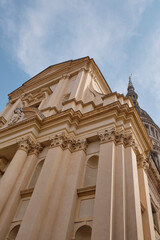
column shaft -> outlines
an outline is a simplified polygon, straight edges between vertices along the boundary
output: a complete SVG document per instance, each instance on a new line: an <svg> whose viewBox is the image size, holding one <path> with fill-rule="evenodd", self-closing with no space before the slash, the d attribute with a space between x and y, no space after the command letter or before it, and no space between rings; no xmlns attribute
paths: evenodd
<svg viewBox="0 0 160 240"><path fill-rule="evenodd" d="M113 141L101 144L100 146L99 161L97 178L96 191L95 202L93 219L92 240L111 240L112 238L112 224L113 218L112 220L113 208L113 196L114 174L114 167L115 155L114 157L115 145Z"/></svg>
<svg viewBox="0 0 160 240"><path fill-rule="evenodd" d="M4 194L0 194L0 212L1 214L2 210L12 191L18 177L21 171L27 156L27 151L26 151L23 149L18 149L12 160L9 165L7 169L0 182L0 192Z"/></svg>
<svg viewBox="0 0 160 240"><path fill-rule="evenodd" d="M64 151L63 158L60 159L60 170L57 175L55 184L54 185L53 190L51 193L51 195L48 204L48 208L53 210L48 212L43 220L41 230L40 230L38 239L41 240L45 239L47 240L51 239L51 237L55 224L55 222L56 216L60 214L59 212L60 202L61 196L63 192L63 188L65 183L66 178L66 174L68 167L69 162L71 155L71 153L68 149Z"/></svg>
<svg viewBox="0 0 160 240"><path fill-rule="evenodd" d="M126 209L125 202L125 173L124 154L124 148L123 144L116 146L115 157L115 176L114 195L113 220L113 239L115 240L119 239L120 240L125 240L126 238L126 223L125 214Z"/></svg>
<svg viewBox="0 0 160 240"><path fill-rule="evenodd" d="M133 147L127 147L125 150L125 170L126 198L126 239L133 240L142 240L144 239L143 232L142 223L141 208L140 203L139 186L138 182L137 163L136 156L132 148Z"/></svg>
<svg viewBox="0 0 160 240"><path fill-rule="evenodd" d="M27 239L37 240L41 226L41 224L45 216L51 209L48 209L48 204L51 194L53 190L54 183L55 183L60 165L61 160L63 151L59 145L58 147L49 149L46 158L41 172L37 182L32 196L26 212L21 226L17 236L16 240L29 240Z"/></svg>
<svg viewBox="0 0 160 240"><path fill-rule="evenodd" d="M144 235L144 239L147 240L154 240L155 238L154 226L153 221L151 206L149 191L148 182L147 176L143 168L142 167L138 169L139 184L140 192L140 196L141 202L144 208L145 208L143 213L142 214L143 229Z"/></svg>
<svg viewBox="0 0 160 240"><path fill-rule="evenodd" d="M26 187L31 176L35 165L36 165L37 159L37 155L33 154L27 157L22 170L18 178L16 183L13 188L13 190L10 195L5 207L0 217L0 239L4 239L7 233L16 211L21 199L20 196L20 190L24 190Z"/></svg>
<svg viewBox="0 0 160 240"><path fill-rule="evenodd" d="M53 228L52 237L49 239L62 240L67 240L72 238L74 224L75 216L75 211L76 209L78 196L77 195L77 190L80 186L80 182L82 178L83 170L84 163L86 156L83 150L82 150L72 153L72 154L67 171L65 182L63 189L63 193L60 202L58 210L58 213ZM61 226L59 227L56 226Z"/></svg>

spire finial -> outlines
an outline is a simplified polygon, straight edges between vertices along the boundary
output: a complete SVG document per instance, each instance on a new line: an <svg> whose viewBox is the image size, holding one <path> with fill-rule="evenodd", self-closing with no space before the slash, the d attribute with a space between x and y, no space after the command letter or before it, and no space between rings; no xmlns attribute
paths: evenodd
<svg viewBox="0 0 160 240"><path fill-rule="evenodd" d="M132 73L131 73L129 77L129 81L131 81Z"/></svg>
<svg viewBox="0 0 160 240"><path fill-rule="evenodd" d="M134 89L131 79L132 75L132 72L129 77L128 89L129 91L129 88L133 88Z"/></svg>

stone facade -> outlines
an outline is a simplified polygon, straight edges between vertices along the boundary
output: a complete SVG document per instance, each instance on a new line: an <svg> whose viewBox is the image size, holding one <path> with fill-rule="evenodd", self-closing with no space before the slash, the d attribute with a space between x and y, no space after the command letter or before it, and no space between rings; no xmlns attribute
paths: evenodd
<svg viewBox="0 0 160 240"><path fill-rule="evenodd" d="M93 59L87 57L62 63L49 67L25 83L9 95L9 101L0 116L0 239L9 240L102 240L144 240L159 239L159 232L160 226L159 215L160 203L159 172L156 164L152 157L153 144L131 99L122 95L112 92Z"/></svg>

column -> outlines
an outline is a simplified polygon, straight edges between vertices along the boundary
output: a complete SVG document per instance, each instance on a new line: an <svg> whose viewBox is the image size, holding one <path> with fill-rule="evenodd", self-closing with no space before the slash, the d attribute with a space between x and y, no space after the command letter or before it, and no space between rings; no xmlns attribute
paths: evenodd
<svg viewBox="0 0 160 240"><path fill-rule="evenodd" d="M125 192L126 200L126 239L133 240L144 240L142 224L141 208L140 201L139 188L138 179L137 164L136 155L133 149L134 145L134 141L131 134L129 134L129 135L125 137L125 178L126 194Z"/></svg>
<svg viewBox="0 0 160 240"><path fill-rule="evenodd" d="M0 198L0 213L1 213L3 209L5 204L9 197L15 184L20 173L23 167L24 163L26 159L29 148L29 143L28 139L25 139L20 142L19 141L19 146L17 151L9 165L7 169L0 182L0 193L1 191Z"/></svg>
<svg viewBox="0 0 160 240"><path fill-rule="evenodd" d="M95 203L94 210L93 219L92 240L111 240L112 238L113 204L113 198L114 176L115 154L114 132L114 130L110 129L112 130L107 130L102 134L100 134L100 143L99 162L96 188Z"/></svg>
<svg viewBox="0 0 160 240"><path fill-rule="evenodd" d="M53 188L48 204L48 208L53 210L48 212L43 220L42 224L43 228L42 227L39 233L38 238L40 240L48 239L52 239L51 237L54 227L57 227L57 225L55 225L55 220L57 216L57 213L60 214L59 212L60 204L60 200L63 193L63 189L65 182L66 178L66 174L68 167L69 162L71 155L71 153L69 149L65 149L67 150L64 150L63 158L60 159L60 170L58 174L57 175L56 181ZM55 236L54 239L56 239Z"/></svg>
<svg viewBox="0 0 160 240"><path fill-rule="evenodd" d="M74 224L75 216L75 211L76 209L78 196L77 195L77 190L80 186L80 185L82 178L84 168L83 168L86 157L86 153L85 152L87 145L86 141L84 140L76 142L76 146L75 146L73 151L69 162L66 176L65 181L63 188L63 192L61 196L58 211L57 210L58 213L56 217L55 222L53 222L53 227L52 234L51 238L47 239L64 240L68 239L67 240L72 238Z"/></svg>
<svg viewBox="0 0 160 240"><path fill-rule="evenodd" d="M63 135L61 136L56 136L52 139L50 148L48 151L45 161L34 190L27 209L21 226L17 236L16 240L26 240L30 239L35 240L39 239L39 234L41 230L43 227L42 223L45 218L46 214L51 210L47 208L49 207L48 206L52 192L54 189L59 172L61 160L63 156L63 151L62 147L61 147L65 137Z"/></svg>
<svg viewBox="0 0 160 240"><path fill-rule="evenodd" d="M143 229L144 237L145 240L154 240L155 238L154 226L153 222L153 218L152 214L150 198L149 191L148 179L146 173L146 172L148 168L148 164L143 155L139 155L137 161L138 159L138 174L139 182L140 196L141 202L144 208L144 212L142 214Z"/></svg>
<svg viewBox="0 0 160 240"><path fill-rule="evenodd" d="M7 203L6 201L6 206L0 216L0 239L5 239L5 237L7 233L10 226L10 224L13 219L21 199L20 195L20 191L26 189L28 182L33 172L33 170L37 162L39 153L42 149L41 145L38 143L34 144L36 145L32 145L32 149L31 149L29 154L26 159L22 169L18 178L8 199Z"/></svg>
<svg viewBox="0 0 160 240"><path fill-rule="evenodd" d="M123 134L119 134L119 140L120 140L118 144L115 148L115 169L114 176L115 174L114 180L115 178L114 193L114 198L113 217L113 239L116 240L125 240L126 238L126 208L125 203L126 205L125 194L125 172L124 153L123 138Z"/></svg>

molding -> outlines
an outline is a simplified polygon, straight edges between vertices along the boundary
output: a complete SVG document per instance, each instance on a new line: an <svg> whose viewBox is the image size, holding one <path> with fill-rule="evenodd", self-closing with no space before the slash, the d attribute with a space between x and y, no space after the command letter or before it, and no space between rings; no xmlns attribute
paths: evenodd
<svg viewBox="0 0 160 240"><path fill-rule="evenodd" d="M20 193L21 198L24 198L31 197L33 192L34 188L30 188L30 189L21 190Z"/></svg>
<svg viewBox="0 0 160 240"><path fill-rule="evenodd" d="M21 97L22 102L25 107L26 107L39 103L49 95L53 92L52 91L49 87L41 87L38 91L38 89L29 93L23 93Z"/></svg>
<svg viewBox="0 0 160 240"><path fill-rule="evenodd" d="M79 197L87 196L91 195L95 195L96 189L96 185L94 186L86 187L77 189L78 198Z"/></svg>

